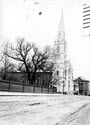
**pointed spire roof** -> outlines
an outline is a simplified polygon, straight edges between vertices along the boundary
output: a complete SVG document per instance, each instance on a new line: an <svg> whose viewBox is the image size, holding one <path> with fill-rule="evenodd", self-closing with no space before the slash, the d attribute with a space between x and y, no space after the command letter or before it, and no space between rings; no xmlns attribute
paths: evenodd
<svg viewBox="0 0 90 125"><path fill-rule="evenodd" d="M64 26L64 20L63 15L63 11L62 9L61 19L60 20L59 29L58 33L65 33Z"/></svg>
<svg viewBox="0 0 90 125"><path fill-rule="evenodd" d="M54 41L60 41L64 38L65 34L64 24L63 11L62 9L62 12L59 25L57 36L56 40Z"/></svg>

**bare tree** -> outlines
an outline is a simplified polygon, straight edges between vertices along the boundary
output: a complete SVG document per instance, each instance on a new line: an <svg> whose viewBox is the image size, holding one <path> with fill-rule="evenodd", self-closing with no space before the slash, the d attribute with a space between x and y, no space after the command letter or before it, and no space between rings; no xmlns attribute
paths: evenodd
<svg viewBox="0 0 90 125"><path fill-rule="evenodd" d="M35 78L36 72L40 71L45 72L46 71L50 71L50 69L51 65L49 64L51 64L50 61L51 48L47 46L41 51L37 48L38 47L33 46L33 52L34 52L32 56L33 72L32 80L34 84L35 82Z"/></svg>
<svg viewBox="0 0 90 125"><path fill-rule="evenodd" d="M1 72L0 70L1 74L2 79L6 79L8 76L8 72L14 69L14 66L11 62L11 61L5 53L8 53L8 48L9 44L7 43L5 43L5 46L4 44L2 48L4 49L2 49L1 58L1 70L0 68Z"/></svg>
<svg viewBox="0 0 90 125"><path fill-rule="evenodd" d="M11 44L10 49L11 50L7 52L9 53L5 53L7 56L13 59L17 62L17 61L19 62L17 68L18 70L22 72L26 72L27 73L27 77L30 84L30 81L33 85L35 82L35 77L37 72L40 71L49 71L50 67L50 66L53 67L50 64L51 64L49 60L50 60L50 57L51 51L50 47L46 47L41 51L33 44L27 42L26 43L24 38L17 38L17 42L16 47L13 47ZM30 74L32 71L32 79L30 78Z"/></svg>
<svg viewBox="0 0 90 125"><path fill-rule="evenodd" d="M25 43L25 39L23 38L17 38L17 42L16 47L13 47L12 45L9 47L10 49L9 53L5 53L7 56L13 59L17 62L18 60L19 64L17 69L21 71L23 71L24 68L25 70L26 74L27 72L27 77L30 82L30 73L32 68L31 67L31 61L30 57L31 53L30 55L32 49L32 45L31 44L27 42L28 43Z"/></svg>
<svg viewBox="0 0 90 125"><path fill-rule="evenodd" d="M3 50L4 44L4 42L1 46L0 44L0 64L2 62L3 56L3 52L4 48Z"/></svg>

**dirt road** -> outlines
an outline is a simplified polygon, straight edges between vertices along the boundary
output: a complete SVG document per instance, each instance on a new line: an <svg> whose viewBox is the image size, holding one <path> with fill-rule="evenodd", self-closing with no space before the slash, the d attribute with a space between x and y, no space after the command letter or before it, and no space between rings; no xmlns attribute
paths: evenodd
<svg viewBox="0 0 90 125"><path fill-rule="evenodd" d="M90 98L88 97L81 96L65 95L33 95L13 96L15 95L11 96L0 96L0 125L77 125L90 125L90 119L89 121L90 113ZM86 120L83 119L88 119L88 121Z"/></svg>
<svg viewBox="0 0 90 125"><path fill-rule="evenodd" d="M70 114L64 118L62 119L63 120L56 124L59 125L90 125L90 103L88 104L86 104L82 106L79 110L77 110L74 112Z"/></svg>

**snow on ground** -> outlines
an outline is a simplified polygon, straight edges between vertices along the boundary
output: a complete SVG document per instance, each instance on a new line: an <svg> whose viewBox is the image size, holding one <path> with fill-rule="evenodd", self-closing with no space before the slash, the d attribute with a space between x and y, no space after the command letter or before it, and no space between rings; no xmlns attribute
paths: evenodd
<svg viewBox="0 0 90 125"><path fill-rule="evenodd" d="M70 125L76 125L76 122L77 121L81 122L78 120L77 120L79 116L79 119L84 119L84 116L85 118L86 114L90 114L89 112L90 110L90 98L85 96L66 95L54 94L38 94L20 93L10 93L0 92L0 125ZM90 124L77 124L78 125L90 125ZM76 119L75 121L75 117ZM87 112L89 113L86 113ZM82 115L82 118L81 117ZM71 122L72 121L74 122Z"/></svg>

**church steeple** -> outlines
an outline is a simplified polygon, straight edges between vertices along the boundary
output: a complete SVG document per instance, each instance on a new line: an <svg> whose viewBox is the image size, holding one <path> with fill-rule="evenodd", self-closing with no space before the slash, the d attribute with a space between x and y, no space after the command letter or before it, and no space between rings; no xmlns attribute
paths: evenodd
<svg viewBox="0 0 90 125"><path fill-rule="evenodd" d="M62 93L64 92L69 93L67 92L72 91L73 87L72 88L73 84L72 79L72 74L69 74L73 72L72 71L70 68L70 64L69 66L70 63L67 59L67 45L65 37L64 21L63 16L63 9L62 12L60 20L59 27L56 40L55 39L54 48L53 55L53 59L52 59L54 63L53 74L53 76L54 86L57 87L57 92L61 92Z"/></svg>
<svg viewBox="0 0 90 125"><path fill-rule="evenodd" d="M66 32L64 30L64 24L63 13L63 9L62 12L60 21L59 28L59 32L61 33L64 32L62 33Z"/></svg>
<svg viewBox="0 0 90 125"><path fill-rule="evenodd" d="M57 88L58 90L56 91L61 92L59 91L63 92L62 88L63 90L63 82L65 81L64 78L65 63L66 57L66 44L65 35L64 24L63 13L63 9L62 12L60 20L59 27L56 40L55 39L54 50L54 59L53 57L54 61L54 68L53 77L59 79L57 83Z"/></svg>
<svg viewBox="0 0 90 125"><path fill-rule="evenodd" d="M65 37L65 33L64 22L63 13L63 9L62 12L60 20L59 27L57 35L57 41L60 42L61 42L64 37Z"/></svg>

